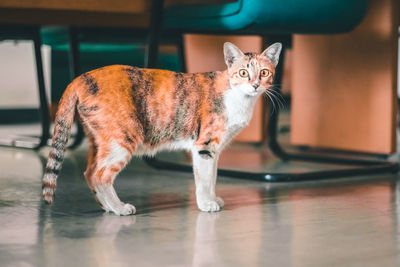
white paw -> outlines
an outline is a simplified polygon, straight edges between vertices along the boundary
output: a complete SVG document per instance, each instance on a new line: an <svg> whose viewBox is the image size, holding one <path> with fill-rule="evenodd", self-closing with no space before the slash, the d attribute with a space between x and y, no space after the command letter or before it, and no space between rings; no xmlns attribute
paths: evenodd
<svg viewBox="0 0 400 267"><path fill-rule="evenodd" d="M221 208L224 207L224 200L222 198L218 197L217 196L215 200Z"/></svg>
<svg viewBox="0 0 400 267"><path fill-rule="evenodd" d="M132 205L128 203L122 203L121 207L118 208L113 212L117 215L125 216L128 215L132 215L136 213L136 208Z"/></svg>
<svg viewBox="0 0 400 267"><path fill-rule="evenodd" d="M104 185L102 186L96 186L94 191L96 200L105 211L114 213L117 215L131 215L136 213L136 209L133 205L126 203L121 202L118 197L112 185Z"/></svg>
<svg viewBox="0 0 400 267"><path fill-rule="evenodd" d="M224 203L223 203L222 199L218 198L219 199L211 200L206 200L198 201L198 207L201 211L208 212L214 212L218 211L222 208ZM220 201L220 203L217 202Z"/></svg>
<svg viewBox="0 0 400 267"><path fill-rule="evenodd" d="M133 205L126 203L121 202L121 204L120 205L108 206L104 207L103 205L103 209L107 211L105 212L112 212L116 215L123 216L132 215L136 213L136 209Z"/></svg>

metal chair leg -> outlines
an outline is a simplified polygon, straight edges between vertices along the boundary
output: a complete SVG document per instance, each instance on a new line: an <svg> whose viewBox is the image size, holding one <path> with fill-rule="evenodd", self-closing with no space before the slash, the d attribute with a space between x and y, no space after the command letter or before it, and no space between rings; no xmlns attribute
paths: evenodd
<svg viewBox="0 0 400 267"><path fill-rule="evenodd" d="M49 115L49 110L46 93L45 88L44 76L43 69L41 49L41 41L40 28L37 28L34 34L34 45L35 55L36 67L38 82L39 93L40 109L41 124L42 132L39 144L34 148L39 148L46 145L49 137L50 120Z"/></svg>
<svg viewBox="0 0 400 267"><path fill-rule="evenodd" d="M70 47L68 55L69 55L69 58L71 81L75 78L81 74L80 66L79 49L79 43L76 29L70 26L69 31L69 45ZM82 142L85 136L85 134L82 126L80 122L78 121L76 122L77 126L77 132L73 141L69 147L67 148L73 149L79 146Z"/></svg>
<svg viewBox="0 0 400 267"><path fill-rule="evenodd" d="M178 53L180 65L180 71L185 73L186 71L187 73L186 64L186 60L184 48L184 41L183 34L179 34L178 39Z"/></svg>
<svg viewBox="0 0 400 267"><path fill-rule="evenodd" d="M164 0L152 0L151 3L151 9L152 7L150 22L149 32L147 38L147 42L145 54L145 59L144 66L147 68L152 68L156 67L157 63L158 53L159 49L159 45L160 31L163 18L163 6Z"/></svg>
<svg viewBox="0 0 400 267"><path fill-rule="evenodd" d="M49 137L50 120L49 115L49 111L45 88L44 76L43 69L41 49L41 44L40 27L33 27L30 35L33 42L36 67L38 87L39 97L39 107L41 126L41 134L39 137L35 137L29 136L29 139L37 139L34 141L30 140L30 142L22 137L18 137L14 139L9 142L0 143L0 146L4 146L34 149L38 149L46 145Z"/></svg>
<svg viewBox="0 0 400 267"><path fill-rule="evenodd" d="M331 157L324 155L316 155L289 153L283 150L278 141L277 133L278 131L278 121L279 115L278 111L270 112L271 116L268 124L269 138L269 146L272 152L283 161L287 161L291 160L312 162L319 163L326 163L352 166L352 168L346 169L339 169L319 171L315 171L300 173L280 173L258 172L252 172L218 169L218 174L223 176L260 181L277 182L287 182L311 180L318 180L348 176L364 175L369 174L396 172L399 170L399 164L395 162L373 160L357 159L347 159L336 157ZM187 165L161 161L155 158L147 158L146 162L151 166L158 169L188 172L192 172L192 167ZM275 79L275 84L281 84L284 58L284 52L282 54Z"/></svg>

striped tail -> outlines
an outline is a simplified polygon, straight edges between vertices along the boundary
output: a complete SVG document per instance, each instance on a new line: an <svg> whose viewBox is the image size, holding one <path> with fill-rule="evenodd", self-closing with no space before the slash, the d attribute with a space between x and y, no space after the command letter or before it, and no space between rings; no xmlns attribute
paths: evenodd
<svg viewBox="0 0 400 267"><path fill-rule="evenodd" d="M73 83L68 86L59 104L58 110L56 115L54 132L52 140L51 150L49 154L44 176L42 182L43 198L47 204L52 204L54 199L54 195L56 187L56 180L61 169L67 142L69 137L71 127L74 120L75 108L77 101L77 97L73 88Z"/></svg>

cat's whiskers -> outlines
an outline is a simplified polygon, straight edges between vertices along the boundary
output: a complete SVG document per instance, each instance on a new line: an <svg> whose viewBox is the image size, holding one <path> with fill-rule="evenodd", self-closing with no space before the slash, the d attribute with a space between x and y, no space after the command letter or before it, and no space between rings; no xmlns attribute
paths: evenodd
<svg viewBox="0 0 400 267"><path fill-rule="evenodd" d="M272 112L276 111L275 110L275 103L273 98L269 92L267 90L266 92L265 90L264 95L269 99L272 106Z"/></svg>
<svg viewBox="0 0 400 267"><path fill-rule="evenodd" d="M276 97L277 97L281 100L282 104L282 108L285 108L287 104L285 99L280 92L281 92L281 85L275 84L273 85L269 88L267 90L271 92L271 93L276 95Z"/></svg>
<svg viewBox="0 0 400 267"><path fill-rule="evenodd" d="M268 88L264 93L269 99L272 105L272 112L276 112L274 111L277 110L284 109L286 104L285 101L285 100L281 94L273 88L275 86Z"/></svg>
<svg viewBox="0 0 400 267"><path fill-rule="evenodd" d="M287 104L285 99L279 92L275 90L271 90L270 92L276 99L279 103L280 109L284 109L285 108Z"/></svg>

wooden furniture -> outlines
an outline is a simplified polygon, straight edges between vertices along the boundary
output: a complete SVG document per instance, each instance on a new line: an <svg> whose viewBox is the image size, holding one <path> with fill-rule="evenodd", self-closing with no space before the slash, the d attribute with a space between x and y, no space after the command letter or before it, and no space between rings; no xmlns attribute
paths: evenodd
<svg viewBox="0 0 400 267"><path fill-rule="evenodd" d="M293 43L292 95L291 142L296 145L340 149L382 154L389 154L396 151L397 112L398 36L400 5L398 0L371 0L365 19L354 31L345 34L329 35L295 35Z"/></svg>
<svg viewBox="0 0 400 267"><path fill-rule="evenodd" d="M0 0L0 24L26 24L49 25L89 26L126 27L149 27L151 5L152 1L144 0L119 0L115 1L103 0L73 0L69 1L57 0ZM165 7L180 4L213 3L222 3L234 0L165 0Z"/></svg>

